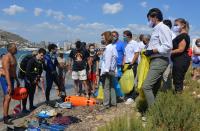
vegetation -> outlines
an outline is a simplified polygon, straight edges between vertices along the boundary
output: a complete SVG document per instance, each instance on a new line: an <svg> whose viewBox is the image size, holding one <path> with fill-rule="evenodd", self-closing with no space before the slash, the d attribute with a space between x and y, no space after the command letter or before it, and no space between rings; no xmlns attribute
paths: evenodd
<svg viewBox="0 0 200 131"><path fill-rule="evenodd" d="M197 94L200 93L200 89L199 88L200 84L196 81L192 81L191 78L190 72L188 72L186 76L186 79L184 83L185 87L184 92L181 94L177 94L173 93L173 91L164 92L160 92L157 97L156 100L155 104L149 108L145 115L147 117L147 121L146 122L142 122L140 117L139 119L134 115L136 114L127 114L127 115L120 118L117 118L113 121L109 123L105 126L100 128L99 131L199 131L200 129L199 122L200 124L200 99L194 96L195 95L191 92L197 92ZM138 102L138 107L139 111L143 111L142 107L143 108L145 108L145 104L141 102Z"/></svg>

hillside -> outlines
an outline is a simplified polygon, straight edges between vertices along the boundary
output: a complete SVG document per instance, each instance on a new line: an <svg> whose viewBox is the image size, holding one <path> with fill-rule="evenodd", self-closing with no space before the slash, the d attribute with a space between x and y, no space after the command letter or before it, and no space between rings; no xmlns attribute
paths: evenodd
<svg viewBox="0 0 200 131"><path fill-rule="evenodd" d="M6 41L4 40L13 41L18 41L18 43L22 43L20 44L25 43L29 41L24 38L16 34L2 30L0 28L0 41Z"/></svg>

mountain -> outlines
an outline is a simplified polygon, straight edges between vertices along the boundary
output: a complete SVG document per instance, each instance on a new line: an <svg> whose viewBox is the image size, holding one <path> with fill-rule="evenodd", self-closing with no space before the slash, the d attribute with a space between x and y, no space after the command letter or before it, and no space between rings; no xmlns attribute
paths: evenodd
<svg viewBox="0 0 200 131"><path fill-rule="evenodd" d="M17 41L19 43L23 45L28 42L28 40L16 34L2 30L0 28L0 41L6 41L4 40L11 41Z"/></svg>

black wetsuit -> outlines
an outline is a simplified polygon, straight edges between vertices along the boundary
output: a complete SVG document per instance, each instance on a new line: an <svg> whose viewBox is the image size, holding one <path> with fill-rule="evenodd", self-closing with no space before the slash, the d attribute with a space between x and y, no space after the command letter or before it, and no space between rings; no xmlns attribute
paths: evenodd
<svg viewBox="0 0 200 131"><path fill-rule="evenodd" d="M33 105L33 101L36 87L37 83L39 80L43 70L43 63L37 60L36 57L34 57L30 59L27 64L26 68L25 83L25 87L27 88L29 96L30 108L31 110L34 106ZM26 109L26 106L27 98L23 100L22 99L23 109Z"/></svg>

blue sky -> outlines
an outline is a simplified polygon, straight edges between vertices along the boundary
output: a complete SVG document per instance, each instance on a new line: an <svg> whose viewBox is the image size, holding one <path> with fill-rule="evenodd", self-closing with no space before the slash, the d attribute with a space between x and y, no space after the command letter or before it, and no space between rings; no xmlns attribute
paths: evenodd
<svg viewBox="0 0 200 131"><path fill-rule="evenodd" d="M153 7L157 7L161 9L164 15L164 17L173 20L179 17L184 18L189 21L191 27L190 34L193 38L200 37L200 21L199 23L200 14L198 10L198 6L200 5L200 1L196 0L190 0L192 1L184 0L0 0L0 29L10 31L18 34L22 36L31 41L36 41L38 42L42 40L51 41L57 41L68 40L73 41L77 39L89 42L96 42L100 41L100 35L103 31L108 30L116 30L120 32L120 34L127 29L131 30L134 34L145 33L149 33L151 30L147 25L146 15L149 9Z"/></svg>

